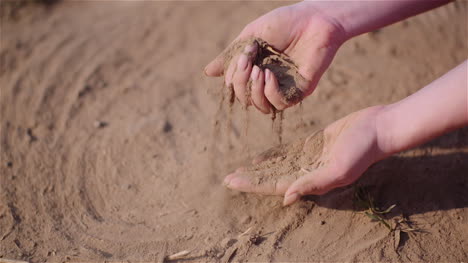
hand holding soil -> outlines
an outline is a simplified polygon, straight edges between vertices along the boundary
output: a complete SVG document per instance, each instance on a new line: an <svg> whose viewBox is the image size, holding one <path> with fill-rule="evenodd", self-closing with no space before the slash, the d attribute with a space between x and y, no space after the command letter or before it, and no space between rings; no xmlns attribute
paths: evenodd
<svg viewBox="0 0 468 263"><path fill-rule="evenodd" d="M335 122L322 131L318 131L307 138L288 145L282 145L265 152L255 159L252 166L238 169L235 173L228 175L224 182L227 187L236 190L247 192L252 192L270 195L285 195L284 205L288 205L296 201L303 195L318 195L323 194L335 188L347 185L353 182L373 163L382 157L383 152L379 149L375 122L381 107L372 107L352 114Z"/></svg>
<svg viewBox="0 0 468 263"><path fill-rule="evenodd" d="M320 78L331 62L337 50L344 41L344 33L332 18L319 13L301 3L295 5L278 8L247 25L234 42L205 68L205 73L209 76L220 76L224 74L226 87L232 87L238 100L244 105L253 105L263 113L269 113L272 109L283 110L301 101L313 92Z"/></svg>

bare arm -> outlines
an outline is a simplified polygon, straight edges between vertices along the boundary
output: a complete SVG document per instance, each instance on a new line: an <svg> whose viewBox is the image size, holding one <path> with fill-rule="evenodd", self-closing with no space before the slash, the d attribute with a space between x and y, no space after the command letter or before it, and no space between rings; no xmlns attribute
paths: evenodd
<svg viewBox="0 0 468 263"><path fill-rule="evenodd" d="M379 146L384 154L383 157L414 147L449 131L468 125L468 61L461 64L416 93L396 103L387 106L382 110L376 122Z"/></svg>
<svg viewBox="0 0 468 263"><path fill-rule="evenodd" d="M372 31L435 8L448 3L453 0L390 0L382 1L378 0L370 1L349 1L309 1L303 2L307 5L330 17L334 18L336 22L340 24L345 32L346 38L348 39L358 35Z"/></svg>

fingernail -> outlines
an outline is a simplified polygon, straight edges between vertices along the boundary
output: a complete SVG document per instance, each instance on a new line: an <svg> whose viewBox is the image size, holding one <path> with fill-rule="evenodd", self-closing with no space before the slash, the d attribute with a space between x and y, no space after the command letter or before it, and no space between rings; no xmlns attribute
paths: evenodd
<svg viewBox="0 0 468 263"><path fill-rule="evenodd" d="M300 197L301 196L297 193L293 193L291 194L290 194L284 197L283 206L287 206L297 201Z"/></svg>
<svg viewBox="0 0 468 263"><path fill-rule="evenodd" d="M258 66L254 66L251 73L251 80L256 80L258 79L260 70Z"/></svg>
<svg viewBox="0 0 468 263"><path fill-rule="evenodd" d="M237 67L238 65L238 69L245 70L247 67L248 62L248 58L246 54L241 54L238 60Z"/></svg>
<svg viewBox="0 0 468 263"><path fill-rule="evenodd" d="M265 69L265 79L266 81L270 81L271 75L271 73L269 69Z"/></svg>

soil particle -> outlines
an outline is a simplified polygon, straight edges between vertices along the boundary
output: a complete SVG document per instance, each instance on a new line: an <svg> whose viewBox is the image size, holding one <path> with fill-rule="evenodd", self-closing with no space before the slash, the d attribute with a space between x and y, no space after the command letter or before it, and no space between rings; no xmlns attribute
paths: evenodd
<svg viewBox="0 0 468 263"><path fill-rule="evenodd" d="M31 143L37 141L38 137L37 139L37 136L35 136L31 128L27 128L26 133L29 139L30 144Z"/></svg>
<svg viewBox="0 0 468 263"><path fill-rule="evenodd" d="M163 132L166 133L170 133L168 132L172 131L173 127L171 123L168 121L166 121L163 128Z"/></svg>
<svg viewBox="0 0 468 263"><path fill-rule="evenodd" d="M107 126L109 124L103 121L96 120L93 124L95 128L103 128Z"/></svg>

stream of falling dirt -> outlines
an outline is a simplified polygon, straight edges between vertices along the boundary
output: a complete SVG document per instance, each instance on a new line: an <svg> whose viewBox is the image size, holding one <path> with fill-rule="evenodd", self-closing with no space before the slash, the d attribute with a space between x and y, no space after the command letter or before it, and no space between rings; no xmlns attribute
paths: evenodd
<svg viewBox="0 0 468 263"><path fill-rule="evenodd" d="M249 112L249 110L247 106L242 108L244 108L245 115L244 118L244 130L243 135L245 139L245 144L244 142L243 149L245 153L246 151L247 156L249 159L253 156L251 156L250 146L248 140L249 136L248 135L250 123Z"/></svg>
<svg viewBox="0 0 468 263"><path fill-rule="evenodd" d="M273 108L272 117L271 116L272 122L272 129L274 132L278 140L279 145L283 144L282 143L283 123L284 115L284 111L277 111L277 110Z"/></svg>
<svg viewBox="0 0 468 263"><path fill-rule="evenodd" d="M233 120L235 97L233 86L224 86L219 95L220 99L219 105L215 117L213 135L212 148L216 150L212 153L216 154L220 149L217 149L217 143L221 140L227 140L228 150L234 149L232 138L234 130ZM242 138L240 139L242 149L246 154L246 158L251 158L252 156L251 149L248 138L249 138L250 116L248 107L242 107L244 114L242 120L243 128L240 134ZM277 111L274 107L271 116L271 128L277 140L279 145L283 144L283 129L284 111ZM302 103L301 106L301 122L303 122L302 113Z"/></svg>

